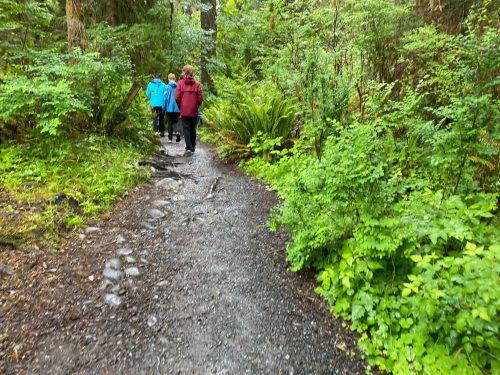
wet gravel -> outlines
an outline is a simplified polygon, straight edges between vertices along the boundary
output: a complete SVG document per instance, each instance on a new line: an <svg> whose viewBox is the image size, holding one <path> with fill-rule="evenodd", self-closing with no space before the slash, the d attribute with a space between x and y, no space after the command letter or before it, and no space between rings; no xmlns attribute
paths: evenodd
<svg viewBox="0 0 500 375"><path fill-rule="evenodd" d="M50 328L38 335L28 360L16 365L8 364L6 372L37 374L364 374L365 368L357 353L354 336L342 323L331 316L325 303L313 293L313 274L289 272L285 259L286 234L269 232L266 227L270 208L277 204L276 197L262 185L219 161L210 149L201 144L193 156L183 157L183 144L165 143L167 156L159 160L176 172L167 177L159 171L155 179L128 196L112 213L110 218L93 224L69 240L66 247L71 254L86 253L90 265L76 292L68 285L58 291L68 311L63 319L55 315Z"/></svg>

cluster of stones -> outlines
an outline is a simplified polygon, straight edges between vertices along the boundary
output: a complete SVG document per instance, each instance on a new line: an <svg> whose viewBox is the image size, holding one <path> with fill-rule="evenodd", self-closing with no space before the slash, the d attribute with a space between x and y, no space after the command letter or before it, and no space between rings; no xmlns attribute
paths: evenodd
<svg viewBox="0 0 500 375"><path fill-rule="evenodd" d="M140 276L140 269L135 265L137 261L133 254L133 250L126 247L122 247L117 250L118 257L106 261L103 272L104 279L101 284L100 289L107 292L103 297L105 302L113 306L119 306L122 302L121 296L127 292L120 285L120 281L125 277L135 277ZM120 236L117 242L124 242L123 238ZM141 263L147 263L147 260L141 258Z"/></svg>

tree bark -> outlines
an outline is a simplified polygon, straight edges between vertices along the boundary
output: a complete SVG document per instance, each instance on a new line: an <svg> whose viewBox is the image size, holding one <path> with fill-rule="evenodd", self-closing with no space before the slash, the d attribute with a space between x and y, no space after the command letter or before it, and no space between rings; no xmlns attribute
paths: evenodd
<svg viewBox="0 0 500 375"><path fill-rule="evenodd" d="M106 131L108 135L114 134L116 127L120 125L124 121L127 119L127 111L135 98L139 92L142 86L140 82L135 82L130 89L120 106L116 107L113 114L110 118L106 125Z"/></svg>
<svg viewBox="0 0 500 375"><path fill-rule="evenodd" d="M169 20L170 38L169 43L170 55L171 57L174 53L174 14L175 10L174 5L174 0L170 0L170 11ZM173 67L170 67L169 71L171 71Z"/></svg>
<svg viewBox="0 0 500 375"><path fill-rule="evenodd" d="M201 80L204 85L206 90L212 94L217 95L216 89L212 78L209 71L209 66L210 60L216 56L217 32L217 8L216 10L217 0L202 0L201 9L201 27L206 37L203 41L201 58Z"/></svg>
<svg viewBox="0 0 500 375"><path fill-rule="evenodd" d="M113 26L117 26L118 24L118 7L117 0L110 0L108 6L109 6L110 20L110 25Z"/></svg>
<svg viewBox="0 0 500 375"><path fill-rule="evenodd" d="M87 42L85 28L84 24L82 21L82 13L83 5L81 0L66 0L66 19L67 23L68 43L68 48L70 51L76 47L79 47L83 50L85 50L87 46Z"/></svg>

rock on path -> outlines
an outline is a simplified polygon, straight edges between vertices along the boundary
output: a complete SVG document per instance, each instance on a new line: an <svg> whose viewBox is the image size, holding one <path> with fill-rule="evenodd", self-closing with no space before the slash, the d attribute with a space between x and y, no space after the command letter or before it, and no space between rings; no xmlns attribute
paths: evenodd
<svg viewBox="0 0 500 375"><path fill-rule="evenodd" d="M143 196L129 197L108 223L99 223L99 230L86 230L75 251L102 252L103 258L92 279L84 279L88 286L86 294L80 296L83 313L71 320L54 323L54 328L38 340L27 366L17 368L19 373L46 374L364 374L364 365L356 353L354 336L338 321L332 318L324 302L313 294L314 283L310 274L295 274L288 271L285 259L285 236L281 233L270 233L265 227L269 209L277 203L275 196L258 183L216 160L212 151L200 144L193 156L183 158L183 144L165 144L168 155L174 155L179 176L191 176L183 180L159 179L149 184Z"/></svg>

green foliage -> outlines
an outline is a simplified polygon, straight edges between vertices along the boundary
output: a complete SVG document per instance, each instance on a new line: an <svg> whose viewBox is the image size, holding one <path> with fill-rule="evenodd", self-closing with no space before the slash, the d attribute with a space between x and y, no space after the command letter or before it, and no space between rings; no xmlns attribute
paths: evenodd
<svg viewBox="0 0 500 375"><path fill-rule="evenodd" d="M397 374L497 373L499 369L498 314L499 287L498 248L499 223L497 209L500 178L498 76L498 19L491 1L466 2L455 7L451 1L441 2L443 9L434 3L419 2L418 8L410 1L375 0L322 2L312 0L270 1L239 5L231 2L222 9L223 24L219 38L227 65L223 71L231 80L219 77L219 92L237 93L238 100L222 100L206 111L225 153L235 152L246 160L240 162L246 171L270 182L281 198L281 205L275 210L271 228L284 227L293 234L286 253L294 271L310 267L318 271L318 292L329 301L335 314L352 321L352 328L362 333L361 345L371 364ZM245 94L254 91L236 76L262 79L261 88L272 82L279 92L298 103L296 134L301 136L292 143L264 131L249 135L245 123L261 124L261 97ZM466 30L462 35L447 35L437 29ZM254 37L245 39L243 30L258 29ZM255 102L242 110L236 103L248 103L245 95ZM424 24L430 15L438 26ZM464 24L452 25L450 20L466 20ZM462 9L462 15L452 14L452 9ZM247 136L246 143L236 141Z"/></svg>
<svg viewBox="0 0 500 375"><path fill-rule="evenodd" d="M400 374L429 373L444 374L454 373L475 374L485 368L493 370L499 365L496 355L499 346L498 333L498 288L490 288L498 283L499 271L497 263L500 255L498 244L492 245L486 250L467 242L465 251L458 256L442 258L433 254L424 256L417 255L411 257L415 264L412 274L407 275L407 280L395 280L401 283L399 296L396 282L389 283L381 278L387 275L380 275L381 263L343 253L340 267L327 268L317 277L323 285L316 290L332 302L338 300L334 309L336 313L354 320L353 328L370 333L362 336L361 345L369 355L379 357L374 361L380 368ZM340 281L338 274L358 274L364 269L363 276L367 280L356 287L352 282ZM395 291L378 289L387 283Z"/></svg>
<svg viewBox="0 0 500 375"><path fill-rule="evenodd" d="M294 236L288 248L288 257L295 271L308 266L321 270L318 276L321 286L317 291L332 304L334 313L351 320L353 329L370 332L362 339L362 346L373 362L381 368L400 373L433 372L448 360L452 369L465 364L476 368L490 368L496 363L495 352L499 341L494 337L499 321L492 321L490 326L475 325L474 335L489 339L488 348L475 345L464 347L473 334L461 334L446 328L460 311L485 311L495 317L498 306L490 302L499 299L498 272L491 257L466 259L478 269L470 275L454 265L462 265L462 257L471 255L464 251L467 242L475 242L496 251L500 225L492 213L496 209L497 195L479 194L467 196L446 195L440 190L432 191L424 176L403 175L398 159L405 144L396 142L392 134L374 125L354 124L350 128L338 129L338 136L330 136L326 142L321 160L302 152L283 157L277 165L262 165L267 171L261 174L271 179L283 201L273 226L284 225ZM484 280L490 293L484 300L477 299L474 287L458 292L465 285L480 285ZM432 274L428 268L415 269L414 262L422 259L437 265ZM428 317L423 309L426 305L429 311L440 311ZM463 282L457 282L456 275L463 275ZM487 270L489 275L480 278Z"/></svg>
<svg viewBox="0 0 500 375"><path fill-rule="evenodd" d="M370 78L377 79L382 82L388 82L393 80L392 71L396 65L398 60L398 52L399 36L411 26L410 9L408 5L400 5L391 0L351 0L347 2L351 8L350 15L348 22L350 26L353 37L352 41L362 54L361 59L366 59L366 64L370 69Z"/></svg>
<svg viewBox="0 0 500 375"><path fill-rule="evenodd" d="M141 20L128 27L122 29L119 34L120 44L126 47L132 62L140 75L149 79L155 72L161 72L165 81L168 73L175 73L178 79L183 65L189 63L194 66L199 57L199 51L193 46L198 46L204 38L199 26L199 17L190 17L182 11L184 4L162 0L154 1L153 6L142 11ZM99 32L105 32L108 27L103 25Z"/></svg>
<svg viewBox="0 0 500 375"><path fill-rule="evenodd" d="M230 78L236 77L247 69L259 72L259 60L263 52L267 49L266 45L268 37L266 21L262 14L267 11L263 9L253 9L251 2L229 1L225 4L221 4L218 15L218 54L221 61L221 70ZM251 29L253 33L242 32Z"/></svg>
<svg viewBox="0 0 500 375"><path fill-rule="evenodd" d="M85 226L85 222L83 218L81 216L77 215L70 215L65 218L64 221L65 226L69 228L80 228Z"/></svg>
<svg viewBox="0 0 500 375"><path fill-rule="evenodd" d="M59 59L60 55L47 53L43 53L38 61L44 65L33 66L29 69L33 72L32 78L23 74L17 75L10 75L1 86L0 97L0 119L5 123L23 124L36 126L40 132L55 135L60 131L60 127L63 121L78 112L90 115L89 108L78 98L69 81L64 79L53 80L62 72L55 74L58 68L66 70ZM52 65L46 65L44 58L52 62Z"/></svg>
<svg viewBox="0 0 500 375"><path fill-rule="evenodd" d="M210 72L219 71L215 79L220 97L205 102L202 138L218 144L224 157L242 158L245 170L270 182L283 200L275 211L272 227L285 226L293 235L287 250L293 270L309 267L318 271L318 292L329 301L335 314L352 321L352 328L362 333L360 343L371 364L398 374L499 373L499 286L498 203L500 186L499 77L498 5L490 0L444 1L342 0L282 0L232 1L219 3L217 57L209 62ZM22 203L0 207L0 236L39 243L56 241L59 229L83 226L86 219L108 208L125 190L145 177L135 162L149 142L149 120L144 104L137 100L122 114L123 102L133 84L146 81L154 72L177 73L184 63L197 65L202 51L211 46L199 26L199 3L180 4L164 0L126 1L108 15L108 4L93 2L86 20L89 50L66 52L62 2L0 1L0 137L9 141L0 146L0 187ZM54 194L65 192L67 200L55 205ZM103 138L103 133L120 138Z"/></svg>
<svg viewBox="0 0 500 375"><path fill-rule="evenodd" d="M0 232L0 237L8 237L15 233L26 241L36 241L37 233L50 232L52 245L57 241L57 234L61 226L70 228L82 226L87 218L102 212L123 195L126 190L144 180L148 173L137 165L137 161L146 150L138 148L126 141L102 137L92 136L87 138L70 139L66 138L58 138L58 147L53 147L51 138L41 143L34 139L32 143L14 144L4 144L0 149L0 188L14 196L17 201L36 207L42 205L42 210L35 214L26 212L17 224L18 228L12 227L17 222L5 222ZM63 193L67 198L56 204L54 198Z"/></svg>
<svg viewBox="0 0 500 375"><path fill-rule="evenodd" d="M3 58L0 61L0 77L2 77L3 70L7 68L9 63L20 64L24 64L24 53L26 49L36 45L42 44L48 33L48 28L51 24L54 18L47 4L32 0L22 1L0 0L0 54Z"/></svg>
<svg viewBox="0 0 500 375"><path fill-rule="evenodd" d="M292 130L295 124L296 114L296 108L292 101L285 98L271 87L254 88L251 84L240 88L235 87L230 91L226 91L223 100L204 111L204 116L209 127L225 133L233 140L233 146L242 150L258 134L264 135L268 139L281 139L282 143L290 138Z"/></svg>
<svg viewBox="0 0 500 375"><path fill-rule="evenodd" d="M441 106L431 107L419 90L436 76L424 76L413 92L409 86L403 99L390 100L395 86L371 84L373 95L367 103L366 121L348 125L335 122L326 125L329 131L319 159L311 154L306 137L274 164L262 157L246 163L247 170L271 181L283 201L274 219L273 227L284 225L294 236L288 248L288 257L295 271L309 266L319 270L318 280L322 283L317 291L330 302L334 313L352 321L352 328L364 333L361 344L371 363L394 373L440 373L494 371L498 368L498 303L500 293L498 281L499 270L495 263L500 224L495 214L498 197L498 185L497 150L499 105L489 91L476 91L482 84L475 79L473 59L467 60L462 55L457 76L462 77L461 84L447 90ZM485 254L471 253L473 246L488 249ZM314 135L310 123L304 130L304 135ZM478 297L479 285L489 292ZM456 316L466 317L455 327ZM427 85L428 94L440 93Z"/></svg>

